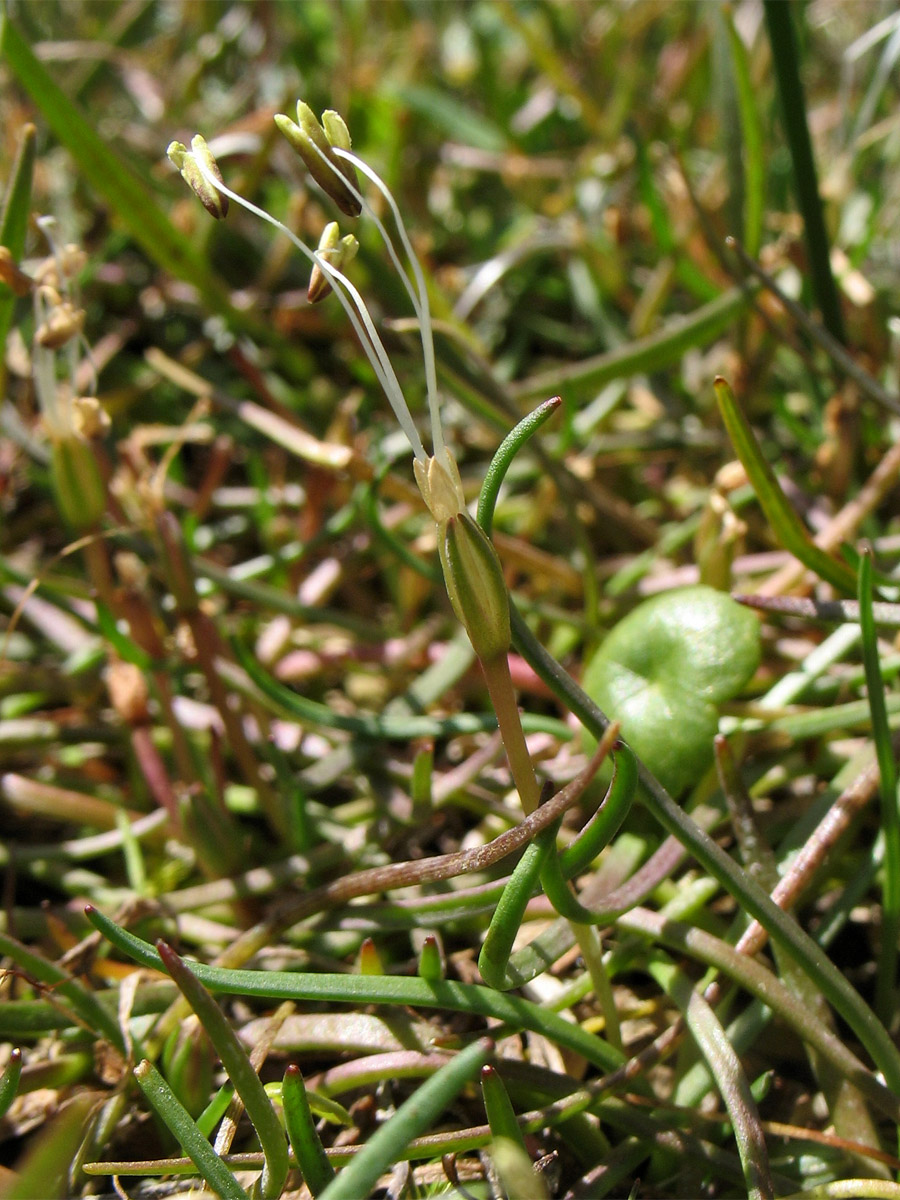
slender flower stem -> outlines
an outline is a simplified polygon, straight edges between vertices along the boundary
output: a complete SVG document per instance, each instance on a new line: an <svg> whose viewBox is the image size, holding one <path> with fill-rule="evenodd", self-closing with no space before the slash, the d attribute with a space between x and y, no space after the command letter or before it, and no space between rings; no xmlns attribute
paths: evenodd
<svg viewBox="0 0 900 1200"><path fill-rule="evenodd" d="M526 816L535 811L540 801L540 788L528 750L515 697L507 656L503 653L490 660L482 660L482 666L493 706L496 713L503 743L506 751L514 782L519 794L523 811Z"/></svg>
<svg viewBox="0 0 900 1200"><path fill-rule="evenodd" d="M375 222L385 241L389 254L406 286L419 322L431 425L433 452L436 456L442 455L444 448L443 434L441 425L431 318L427 287L421 265L410 241L399 207L390 190L378 174L363 160L350 152L335 148L336 155L350 162L378 188L391 209L404 250L408 258L416 283L416 292L411 288L405 272L400 265L382 224L366 200L360 194L359 198L367 215Z"/></svg>

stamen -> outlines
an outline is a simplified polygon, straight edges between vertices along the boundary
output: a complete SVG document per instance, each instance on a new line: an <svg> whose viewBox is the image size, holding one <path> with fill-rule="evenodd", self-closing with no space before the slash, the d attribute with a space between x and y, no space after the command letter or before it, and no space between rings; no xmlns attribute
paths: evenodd
<svg viewBox="0 0 900 1200"><path fill-rule="evenodd" d="M279 220L218 181L198 162L199 168L205 179L230 199L273 226L288 237L292 244L312 262L317 264L335 286L335 293L344 308L373 368L391 407L418 461L427 462L427 456L391 363L363 298L351 281L320 255L313 251Z"/></svg>
<svg viewBox="0 0 900 1200"><path fill-rule="evenodd" d="M443 433L440 415L433 338L433 332L427 288L421 265L410 240L398 205L386 183L364 160L350 151L335 147L334 151L337 157L348 160L378 188L391 209L403 247L415 277L419 299L417 304L404 270L397 268L405 282L419 322L432 431L433 451L435 455L443 457L444 448ZM364 210L377 224L391 256L397 266L390 242L381 223L368 203L361 197Z"/></svg>
<svg viewBox="0 0 900 1200"><path fill-rule="evenodd" d="M382 193L391 210L403 248L412 269L415 280L414 286L398 255L392 239L383 223L361 192L340 173L340 178L366 215L378 229L393 264L407 292L419 325L426 379L426 390L432 438L433 454L443 459L445 450L438 392L430 306L423 271L408 234L398 205L386 183L364 160L350 151L336 145L331 148L336 157L345 159L363 173ZM311 147L335 174L339 174L334 164L314 143Z"/></svg>

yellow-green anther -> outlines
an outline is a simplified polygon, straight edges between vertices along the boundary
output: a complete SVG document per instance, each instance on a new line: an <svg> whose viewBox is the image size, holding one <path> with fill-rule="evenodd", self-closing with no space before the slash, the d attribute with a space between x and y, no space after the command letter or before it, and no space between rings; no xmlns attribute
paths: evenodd
<svg viewBox="0 0 900 1200"><path fill-rule="evenodd" d="M358 181L354 167L338 158L324 130L310 108L302 101L297 102L297 124L284 114L276 114L274 118L277 127L302 159L308 171L319 185L346 215L355 217L361 213L361 205L347 185L358 188Z"/></svg>
<svg viewBox="0 0 900 1200"><path fill-rule="evenodd" d="M172 141L167 148L167 156L180 172L184 164L185 157L188 153L187 148L184 144L178 141Z"/></svg>
<svg viewBox="0 0 900 1200"><path fill-rule="evenodd" d="M490 661L508 652L511 644L509 598L500 563L492 543L468 513L463 511L439 524L438 547L448 595L455 612L465 628L474 650L481 660Z"/></svg>
<svg viewBox="0 0 900 1200"><path fill-rule="evenodd" d="M316 253L336 270L341 271L356 255L359 245L357 240L351 233L341 238L338 222L330 222L323 231ZM318 263L314 263L311 273L307 296L309 303L314 304L326 298L333 289L329 278Z"/></svg>
<svg viewBox="0 0 900 1200"><path fill-rule="evenodd" d="M326 109L322 115L322 123L327 139L333 147L349 151L352 146L349 130L344 120L338 112L334 110Z"/></svg>
<svg viewBox="0 0 900 1200"><path fill-rule="evenodd" d="M173 141L167 149L167 156L179 170L185 181L207 210L216 219L224 218L228 210L228 198L217 189L206 177L200 167L200 163L205 171L219 181L223 182L217 163L204 138L198 134L193 137L190 151L181 142Z"/></svg>

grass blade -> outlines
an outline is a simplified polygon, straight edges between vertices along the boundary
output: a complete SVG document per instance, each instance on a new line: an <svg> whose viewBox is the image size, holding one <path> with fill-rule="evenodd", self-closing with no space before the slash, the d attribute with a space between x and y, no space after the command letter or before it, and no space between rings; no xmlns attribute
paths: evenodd
<svg viewBox="0 0 900 1200"><path fill-rule="evenodd" d="M258 1135L265 1159L260 1191L262 1198L279 1197L287 1175L289 1160L285 1137L263 1085L248 1056L221 1010L191 970L168 945L159 941L157 948L163 964L197 1015L237 1092Z"/></svg>
<svg viewBox="0 0 900 1200"><path fill-rule="evenodd" d="M762 125L758 101L752 84L748 51L735 27L732 12L726 8L723 14L731 55L744 150L744 184L743 243L749 254L755 257L760 247L763 225L766 171L764 159Z"/></svg>
<svg viewBox="0 0 900 1200"><path fill-rule="evenodd" d="M733 288L696 310L690 316L671 318L659 331L608 352L530 376L510 387L511 394L518 399L558 393L562 387L599 388L613 380L662 369L681 360L687 349L707 344L731 327L749 305L754 291L744 288Z"/></svg>
<svg viewBox="0 0 900 1200"><path fill-rule="evenodd" d="M622 1065L623 1056L602 1040L546 1007L480 986L449 981L429 982L421 979L396 976L353 976L342 974L287 972L265 972L209 966L192 962L188 968L209 990L271 998L371 1004L398 1004L465 1012L493 1018L517 1028L530 1029L581 1055L605 1071ZM144 965L160 971L163 962L151 945L122 928L95 909L87 908L85 913L90 921L117 949Z"/></svg>
<svg viewBox="0 0 900 1200"><path fill-rule="evenodd" d="M382 1173L399 1158L410 1140L424 1132L475 1075L493 1053L494 1043L484 1037L463 1050L418 1089L369 1140L364 1148L321 1194L321 1200L356 1200L371 1193Z"/></svg>
<svg viewBox="0 0 900 1200"><path fill-rule="evenodd" d="M749 1196L753 1200L771 1200L774 1194L765 1141L757 1107L750 1090L750 1086L739 1060L712 1008L691 983L671 962L659 960L649 966L651 973L672 998L681 1012L694 1039L706 1060L730 1116Z"/></svg>
<svg viewBox="0 0 900 1200"><path fill-rule="evenodd" d="M34 1200L35 1196L47 1200L73 1196L69 1179L69 1170L84 1139L91 1112L97 1102L97 1095L88 1093L79 1095L62 1108L51 1124L38 1138L28 1153L26 1160L11 1185L4 1189L4 1200Z"/></svg>
<svg viewBox="0 0 900 1200"><path fill-rule="evenodd" d="M310 1108L303 1077L298 1066L291 1064L286 1070L283 1082L282 1099L285 1123L290 1143L305 1183L313 1197L317 1197L335 1177L335 1172L326 1154L314 1122Z"/></svg>
<svg viewBox="0 0 900 1200"><path fill-rule="evenodd" d="M514 975L508 974L510 953L524 916L525 910L537 884L545 859L554 850L552 833L549 838L541 838L529 844L509 880L496 907L478 959L479 970L485 983L492 988L503 991L517 986L522 982Z"/></svg>
<svg viewBox="0 0 900 1200"><path fill-rule="evenodd" d="M781 489L772 469L763 455L755 436L728 383L719 375L714 384L716 396L725 427L737 455L745 469L766 517L779 543L807 567L842 592L852 595L856 592L856 579L849 567L828 555L814 544Z"/></svg>
<svg viewBox="0 0 900 1200"><path fill-rule="evenodd" d="M0 955L7 956L31 977L52 989L55 996L63 998L71 1010L85 1026L108 1041L120 1051L124 1051L124 1042L116 1021L91 992L64 970L5 934L0 934Z"/></svg>
<svg viewBox="0 0 900 1200"><path fill-rule="evenodd" d="M0 1079L0 1119L4 1116L15 1099L17 1092L22 1069L22 1051L16 1047L11 1053L6 1067Z"/></svg>
<svg viewBox="0 0 900 1200"><path fill-rule="evenodd" d="M544 1179L535 1172L531 1159L521 1141L500 1137L493 1140L491 1147L491 1154L503 1187L505 1196L510 1200L550 1200Z"/></svg>
<svg viewBox="0 0 900 1200"><path fill-rule="evenodd" d="M493 457L484 478L478 502L477 521L489 538L492 532L493 517L500 488L507 472L515 456L523 446L546 422L562 403L560 396L554 396L543 403L516 425L503 441Z"/></svg>
<svg viewBox="0 0 900 1200"><path fill-rule="evenodd" d="M523 1135L517 1120L514 1109L503 1081L495 1067L487 1063L481 1070L481 1086L487 1119L493 1139L505 1138L518 1144L524 1152L526 1148Z"/></svg>
<svg viewBox="0 0 900 1200"><path fill-rule="evenodd" d="M174 1095L157 1069L147 1060L143 1060L134 1070L134 1076L144 1095L152 1107L179 1142L187 1155L191 1158L200 1174L217 1196L225 1200L249 1200L248 1194L240 1184L200 1131L196 1124Z"/></svg>
<svg viewBox="0 0 900 1200"><path fill-rule="evenodd" d="M36 144L36 130L34 124L27 124L22 128L21 139L4 200L2 215L0 219L0 244L9 250L14 263L18 263L24 252L29 213ZM11 324L16 298L12 289L0 282L0 348L4 348ZM0 378L5 374L5 353L0 358Z"/></svg>
<svg viewBox="0 0 900 1200"><path fill-rule="evenodd" d="M795 189L799 209L803 218L813 287L825 327L840 343L846 341L838 291L831 268L829 245L811 140L807 123L805 94L800 76L799 49L794 23L794 6L779 0L764 0L764 8L781 106L782 117L790 151Z"/></svg>
<svg viewBox="0 0 900 1200"><path fill-rule="evenodd" d="M879 768L884 844L884 878L882 898L882 925L876 977L875 1008L881 1019L890 1027L897 1002L896 978L900 932L900 817L897 800L897 775L878 651L872 599L872 583L873 565L871 553L863 552L859 561L859 606L863 656L876 755Z"/></svg>

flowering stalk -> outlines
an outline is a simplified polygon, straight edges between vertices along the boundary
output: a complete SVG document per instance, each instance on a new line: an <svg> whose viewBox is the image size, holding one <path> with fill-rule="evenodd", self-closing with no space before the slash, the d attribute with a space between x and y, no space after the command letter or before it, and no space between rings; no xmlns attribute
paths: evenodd
<svg viewBox="0 0 900 1200"><path fill-rule="evenodd" d="M511 642L508 593L493 543L469 514L456 462L445 443L441 421L431 318L425 278L393 195L375 171L351 151L347 127L337 113L325 112L321 126L307 105L299 102L297 123L280 113L274 120L319 185L346 215L365 214L375 224L408 295L419 324L431 431L432 455L427 454L388 355L363 298L342 270L356 251L356 238L340 236L336 222L326 227L317 250L312 250L279 220L226 187L207 144L197 135L189 152L181 143L171 143L169 156L209 211L220 207L210 203L210 191L241 206L279 229L313 265L309 300L323 299L330 287L340 301L413 452L415 479L437 527L438 547L449 598L481 662L524 812L532 812L539 802L539 787L526 745L508 665ZM358 171L378 188L391 211L408 270L388 230L358 188Z"/></svg>

